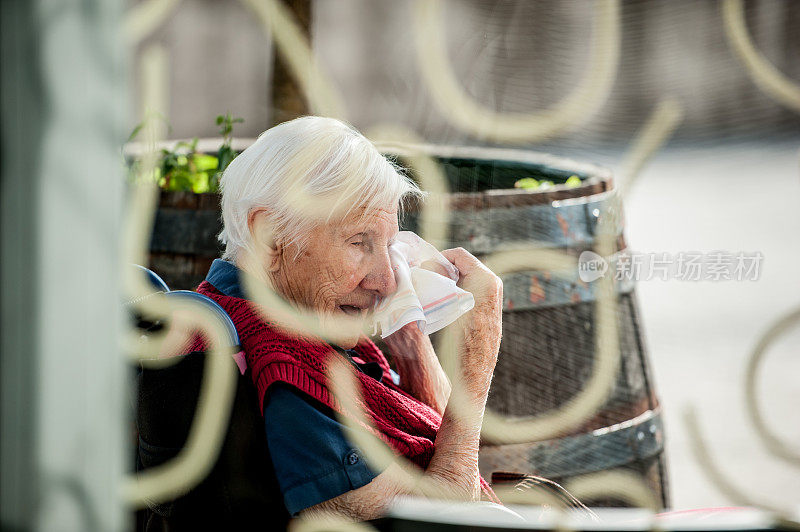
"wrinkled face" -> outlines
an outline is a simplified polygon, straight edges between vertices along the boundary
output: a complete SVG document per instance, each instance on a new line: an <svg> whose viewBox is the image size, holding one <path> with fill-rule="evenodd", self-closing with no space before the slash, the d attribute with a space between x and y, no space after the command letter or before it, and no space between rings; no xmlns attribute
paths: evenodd
<svg viewBox="0 0 800 532"><path fill-rule="evenodd" d="M390 261L388 247L399 232L397 209L377 209L363 215L365 211L353 212L341 222L321 227L313 232L303 253L294 261L297 247L290 245L283 251L279 269L274 276L277 286L286 298L295 303L315 311L323 317L332 315L358 317L365 321L374 306L377 297L384 297L396 291L395 277ZM351 348L358 342L358 336L339 342L340 347Z"/></svg>

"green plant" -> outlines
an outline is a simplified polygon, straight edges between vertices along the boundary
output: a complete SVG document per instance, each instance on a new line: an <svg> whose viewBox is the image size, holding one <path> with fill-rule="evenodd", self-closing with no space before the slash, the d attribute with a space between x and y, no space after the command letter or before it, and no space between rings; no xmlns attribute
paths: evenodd
<svg viewBox="0 0 800 532"><path fill-rule="evenodd" d="M213 193L218 191L222 172L238 154L232 149L233 124L245 122L242 118L235 118L229 114L217 116L216 121L223 139L216 155L197 152L198 138L193 138L191 142L180 141L171 149L162 148L160 161L155 169L152 177L162 189L173 191L191 191L197 193ZM134 159L128 163L128 172L131 179L136 179L141 168L141 161ZM133 141L146 123L142 122L135 127L128 140Z"/></svg>
<svg viewBox="0 0 800 532"><path fill-rule="evenodd" d="M533 178L524 178L517 180L514 184L514 188L531 189L536 189L539 185L539 181Z"/></svg>
<svg viewBox="0 0 800 532"><path fill-rule="evenodd" d="M216 192L218 188L221 175L230 163L237 155L232 148L232 133L234 123L244 123L244 118L233 118L229 112L224 115L218 115L216 119L216 123L220 128L220 133L223 138L223 142L220 147L217 154L218 164L217 172L213 176L211 185Z"/></svg>
<svg viewBox="0 0 800 532"><path fill-rule="evenodd" d="M195 138L190 142L178 142L173 150L162 149L161 177L158 184L166 190L175 191L190 190L196 193L214 192L217 187L212 187L211 176L216 175L218 164L218 158L212 155L197 153L196 148L199 139Z"/></svg>
<svg viewBox="0 0 800 532"><path fill-rule="evenodd" d="M519 179L514 183L514 187L528 190L541 189L546 189L555 186L553 181L549 180L538 180L534 178L527 177ZM576 175L572 175L562 183L568 188L573 188L581 186L582 182L580 178Z"/></svg>

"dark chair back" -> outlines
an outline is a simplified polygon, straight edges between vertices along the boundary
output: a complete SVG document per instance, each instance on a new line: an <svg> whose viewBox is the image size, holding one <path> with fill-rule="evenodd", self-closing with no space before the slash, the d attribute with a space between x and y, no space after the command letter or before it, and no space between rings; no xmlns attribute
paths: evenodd
<svg viewBox="0 0 800 532"><path fill-rule="evenodd" d="M248 373L242 374L237 370L237 383L227 432L217 460L208 476L187 492L171 501L151 504L144 510L137 512L137 530L148 531L204 530L210 527L238 530L284 528L289 520L269 456L263 419L259 409L257 393ZM157 369L138 367L135 386L136 452L136 470L140 471L163 464L176 456L184 446L194 419L204 371L206 352L192 352L169 367ZM196 292L170 291L164 282L151 270L138 266L147 277L155 293L161 292L170 297L195 299L208 306L227 322L231 346L237 346L238 340L235 327L227 314L212 300ZM137 313L135 301L128 304L136 325L145 334L161 330L166 324L145 319Z"/></svg>

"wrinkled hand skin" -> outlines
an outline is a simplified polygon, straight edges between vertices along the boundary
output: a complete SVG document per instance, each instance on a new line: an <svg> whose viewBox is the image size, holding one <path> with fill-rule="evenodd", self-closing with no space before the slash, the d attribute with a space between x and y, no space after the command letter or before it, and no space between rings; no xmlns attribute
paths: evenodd
<svg viewBox="0 0 800 532"><path fill-rule="evenodd" d="M502 331L502 282L487 269L476 281L465 288L475 296L476 304L471 312L460 317L458 321L464 332L464 336L460 352L464 384L468 392L477 400L482 400L481 409L483 408L497 359Z"/></svg>
<svg viewBox="0 0 800 532"><path fill-rule="evenodd" d="M476 302L474 308L457 321L463 332L463 343L460 352L466 404L457 409L448 401L436 439L434 454L424 476L437 488L435 494L425 493L440 498L471 501L479 500L481 494L479 481L478 460L480 432L487 396L498 354L502 327L502 281L465 249L455 248L441 253L460 270L459 286L473 293ZM398 465L392 465L367 485L311 507L300 514L305 518L315 518L332 514L352 520L368 520L382 516L395 496L410 493L409 489L398 481ZM428 357L435 356L422 339L408 332L389 342L390 349L412 347L420 367L425 366L408 385L411 393L435 408L429 401L438 404L442 390L436 379L436 367ZM401 370L402 380L413 373L413 361L409 358L407 370Z"/></svg>

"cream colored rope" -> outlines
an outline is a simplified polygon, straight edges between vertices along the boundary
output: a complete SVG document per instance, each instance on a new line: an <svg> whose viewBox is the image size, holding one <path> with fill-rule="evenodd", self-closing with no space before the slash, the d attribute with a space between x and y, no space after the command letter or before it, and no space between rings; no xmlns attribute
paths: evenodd
<svg viewBox="0 0 800 532"><path fill-rule="evenodd" d="M745 377L745 395L747 411L758 435L768 450L776 457L796 467L800 465L800 451L797 445L784 442L767 424L759 406L758 395L758 381L759 371L765 357L767 348L785 333L800 325L800 308L795 308L782 317L768 329L758 341L749 357Z"/></svg>
<svg viewBox="0 0 800 532"><path fill-rule="evenodd" d="M228 353L223 348L223 340L226 336L225 324L210 310L198 302L144 296L152 291L139 271L127 267L124 273L124 285L128 299L138 299L137 307L148 315L166 318L179 311L189 317L194 328L203 332L211 345L206 364L197 410L186 444L177 457L158 467L130 477L121 487L121 497L134 507L141 507L150 502L163 502L189 490L206 476L217 458L225 435L235 390L236 376ZM152 148L143 158L139 176L131 188L123 228L121 252L123 256L123 264L146 264L158 195L158 189L152 178L158 155L154 147L163 135L162 122L152 118L158 111L166 115L168 101L166 83L167 59L163 49L154 44L142 54L141 67L143 111L149 118L144 129L147 145ZM152 356L160 346L156 341L150 348L130 354L142 357ZM128 341L128 348L145 347Z"/></svg>
<svg viewBox="0 0 800 532"><path fill-rule="evenodd" d="M723 23L726 36L737 58L741 61L747 72L759 88L772 99L796 112L800 112L800 85L787 77L773 66L755 47L747 30L744 13L744 0L723 0L721 6Z"/></svg>
<svg viewBox="0 0 800 532"><path fill-rule="evenodd" d="M182 0L144 0L132 6L125 17L123 25L123 32L126 41L129 46L135 46L154 31L158 27L174 12Z"/></svg>
<svg viewBox="0 0 800 532"><path fill-rule="evenodd" d="M499 113L473 100L460 86L448 58L444 38L445 25L441 18L441 0L416 0L413 6L414 35L421 76L438 108L448 122L469 135L499 143L512 143L540 141L558 134L585 121L602 106L610 93L618 68L620 52L620 7L618 0L597 0L592 32L593 38L589 51L589 67L585 75L565 98L547 110L531 113Z"/></svg>

